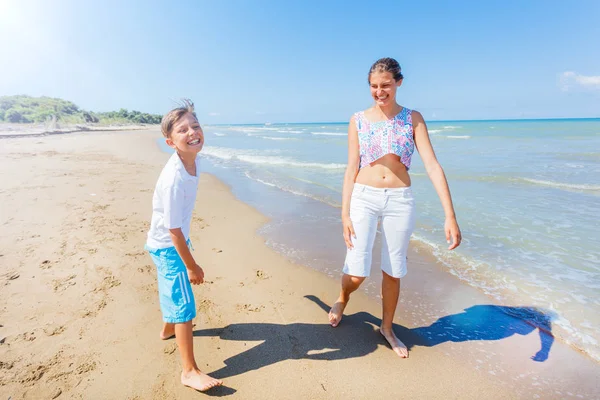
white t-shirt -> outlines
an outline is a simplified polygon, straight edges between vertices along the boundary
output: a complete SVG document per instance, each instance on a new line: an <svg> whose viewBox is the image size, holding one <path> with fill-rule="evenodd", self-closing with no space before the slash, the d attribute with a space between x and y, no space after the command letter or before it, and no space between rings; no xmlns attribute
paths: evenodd
<svg viewBox="0 0 600 400"><path fill-rule="evenodd" d="M196 198L199 170L199 157L196 158L196 176L191 176L186 170L178 154L174 153L167 162L158 179L153 196L153 211L150 230L149 230L146 244L149 248L162 249L174 246L170 236L169 229L181 228L186 240L189 239L190 228L193 210Z"/></svg>

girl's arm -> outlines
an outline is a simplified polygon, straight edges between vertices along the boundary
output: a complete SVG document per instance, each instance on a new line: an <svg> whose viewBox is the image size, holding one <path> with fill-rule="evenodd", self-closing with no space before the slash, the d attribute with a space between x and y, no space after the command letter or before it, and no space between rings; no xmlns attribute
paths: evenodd
<svg viewBox="0 0 600 400"><path fill-rule="evenodd" d="M356 177L358 173L360 157L358 135L354 118L350 119L348 131L348 161L343 183L342 200L342 212L343 234L346 245L349 249L353 248L351 238L356 236L355 234L352 223L350 219L350 205L351 197Z"/></svg>
<svg viewBox="0 0 600 400"><path fill-rule="evenodd" d="M436 157L431 143L425 122L421 114L413 110L412 115L414 134L414 141L425 167L427 173L440 199L445 215L445 224L444 228L447 242L451 245L447 248L451 250L459 246L462 240L460 230L458 226L450 192L446 177L443 170Z"/></svg>

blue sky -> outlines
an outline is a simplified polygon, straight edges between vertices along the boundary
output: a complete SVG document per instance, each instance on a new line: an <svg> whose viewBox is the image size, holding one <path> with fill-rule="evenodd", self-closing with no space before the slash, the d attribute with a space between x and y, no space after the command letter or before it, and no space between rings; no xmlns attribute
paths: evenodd
<svg viewBox="0 0 600 400"><path fill-rule="evenodd" d="M175 98L192 97L202 123L234 123L347 121L352 113L370 106L371 100L366 79L370 65L379 57L392 56L401 63L405 80L398 94L398 103L422 112L427 120L582 117L600 117L600 2L596 1L488 1L193 1L142 1L0 0L0 95L21 94L61 97L92 111L106 111L123 108L162 114L172 106Z"/></svg>

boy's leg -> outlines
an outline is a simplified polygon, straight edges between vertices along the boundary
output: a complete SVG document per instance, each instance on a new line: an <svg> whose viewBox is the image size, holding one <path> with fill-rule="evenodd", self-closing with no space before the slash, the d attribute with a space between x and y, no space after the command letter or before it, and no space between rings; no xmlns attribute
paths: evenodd
<svg viewBox="0 0 600 400"><path fill-rule="evenodd" d="M211 377L201 372L196 363L193 351L193 341L192 320L182 323L174 323L176 340L181 357L183 370L181 376L181 381L184 385L200 391L205 391L209 389L222 384L222 381Z"/></svg>
<svg viewBox="0 0 600 400"><path fill-rule="evenodd" d="M162 329L160 333L160 339L165 340L169 339L175 336L175 324L171 323L164 323Z"/></svg>

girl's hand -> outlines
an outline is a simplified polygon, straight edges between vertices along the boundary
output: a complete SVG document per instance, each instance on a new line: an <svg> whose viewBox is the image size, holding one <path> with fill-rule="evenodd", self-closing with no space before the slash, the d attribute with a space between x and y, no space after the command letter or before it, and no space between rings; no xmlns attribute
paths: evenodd
<svg viewBox="0 0 600 400"><path fill-rule="evenodd" d="M459 246L462 239L460 229L458 225L455 216L450 218L446 218L445 222L444 227L447 243L451 245L447 249L452 250Z"/></svg>
<svg viewBox="0 0 600 400"><path fill-rule="evenodd" d="M342 218L343 228L343 235L345 243L348 249L352 249L353 247L352 241L352 237L356 238L356 237L351 219L349 217L344 217Z"/></svg>

